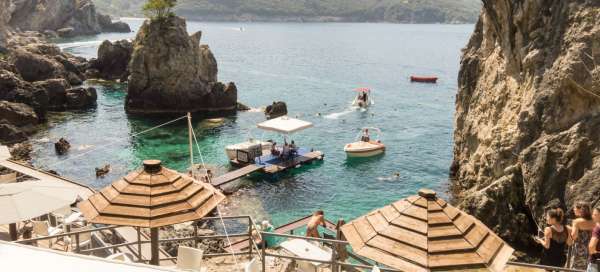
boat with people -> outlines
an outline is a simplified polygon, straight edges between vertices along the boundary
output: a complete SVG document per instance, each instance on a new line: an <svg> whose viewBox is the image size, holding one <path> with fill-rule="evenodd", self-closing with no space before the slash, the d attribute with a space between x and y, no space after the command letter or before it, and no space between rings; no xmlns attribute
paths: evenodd
<svg viewBox="0 0 600 272"><path fill-rule="evenodd" d="M322 152L300 146L296 144L294 140L290 139L290 135L313 126L311 122L304 121L286 116L282 116L277 118L271 119L258 124L257 127L265 131L278 133L283 136L282 143L278 143L274 141L266 141L254 140L229 146L227 152L231 164L239 167L253 166L259 168L265 173L272 174L291 168L317 160L322 160L324 156Z"/></svg>
<svg viewBox="0 0 600 272"><path fill-rule="evenodd" d="M411 82L428 83L437 83L438 77L432 76L411 76L410 79Z"/></svg>
<svg viewBox="0 0 600 272"><path fill-rule="evenodd" d="M385 149L385 145L381 141L379 138L381 134L381 130L377 128L370 127L368 128L363 128L359 134L360 136L357 137L357 141L345 145L344 150L348 157L370 157L378 155L384 153ZM369 131L369 129L376 132L378 138L372 141Z"/></svg>
<svg viewBox="0 0 600 272"><path fill-rule="evenodd" d="M375 103L372 96L371 89L366 87L362 87L360 88L356 88L355 90L357 93L355 98L353 101L352 105L361 108L366 108Z"/></svg>

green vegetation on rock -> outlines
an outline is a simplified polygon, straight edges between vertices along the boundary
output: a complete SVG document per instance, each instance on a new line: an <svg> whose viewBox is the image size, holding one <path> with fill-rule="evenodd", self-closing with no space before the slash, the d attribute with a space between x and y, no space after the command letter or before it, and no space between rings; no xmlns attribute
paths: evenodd
<svg viewBox="0 0 600 272"><path fill-rule="evenodd" d="M174 12L189 19L217 21L330 21L417 23L471 23L476 21L481 8L481 2L477 0L180 0ZM99 9L114 16L142 16L142 7L146 1L143 0L94 0Z"/></svg>
<svg viewBox="0 0 600 272"><path fill-rule="evenodd" d="M176 0L149 0L143 5L142 9L145 15L150 18L154 19L159 20L166 18L173 15L172 10L176 4Z"/></svg>

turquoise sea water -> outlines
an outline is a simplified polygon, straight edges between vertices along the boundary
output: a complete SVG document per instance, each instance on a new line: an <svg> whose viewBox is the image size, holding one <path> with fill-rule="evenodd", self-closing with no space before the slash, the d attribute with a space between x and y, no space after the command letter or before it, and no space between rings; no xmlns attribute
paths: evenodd
<svg viewBox="0 0 600 272"><path fill-rule="evenodd" d="M218 61L220 81L236 81L240 101L253 107L260 107L277 100L286 101L291 115L313 122L315 127L293 136L298 144L321 150L326 154L324 161L271 178L258 174L244 180L238 193L231 197L227 214L250 214L261 219L271 219L276 225L320 209L324 210L328 219L334 221L339 218L350 219L416 192L422 186L446 193L449 167L451 161L454 102L461 47L465 46L473 25L330 24L254 23L208 23L192 22L187 24L190 32L203 30L202 43L209 44ZM141 159L160 158L167 166L184 172L188 165L187 130L185 120L135 137L135 134L171 119L147 119L127 116L123 109L125 86L87 82L99 90L98 108L84 112L52 114L47 128L34 136L35 165L57 170L60 174L100 188L140 165ZM244 112L227 118L219 125L195 119L194 126L205 162L217 165L225 171L229 168L224 150L226 145L245 140L250 133L259 138L263 134L254 127L266 118L260 112ZM388 146L385 155L364 160L348 160L343 150L344 144L354 141L359 129L365 125L383 129L382 141ZM104 34L58 42L64 50L86 57L94 57L100 41L134 37L134 33L124 34ZM350 105L354 95L353 88L367 85L374 89L375 105L366 112L351 110ZM72 151L60 158L55 155L51 144L63 135L72 143ZM439 84L411 84L408 79L411 74L440 76ZM113 169L106 177L97 179L93 168L110 163ZM142 21L130 20L135 30ZM276 135L265 134L265 138L281 139ZM399 178L391 178L395 173L401 173Z"/></svg>

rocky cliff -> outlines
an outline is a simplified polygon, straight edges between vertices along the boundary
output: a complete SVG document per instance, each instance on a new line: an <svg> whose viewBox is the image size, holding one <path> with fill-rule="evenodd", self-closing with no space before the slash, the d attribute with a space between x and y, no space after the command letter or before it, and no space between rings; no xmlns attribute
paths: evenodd
<svg viewBox="0 0 600 272"><path fill-rule="evenodd" d="M94 106L96 101L96 91L92 88L73 87L76 85L80 85L85 78L84 73L88 65L86 60L61 51L57 46L46 43L41 34L34 32L27 33L12 33L5 43L0 58L0 144L10 144L27 140L27 135L35 130L37 124L45 120L48 111L57 111L85 109Z"/></svg>
<svg viewBox="0 0 600 272"><path fill-rule="evenodd" d="M14 28L23 31L57 31L60 35L67 36L96 34L102 32L130 32L129 26L122 22L112 22L109 16L98 14L92 0L1 0L9 3L9 8L11 15L8 23Z"/></svg>
<svg viewBox="0 0 600 272"><path fill-rule="evenodd" d="M461 205L494 229L504 238L516 244L526 245L531 243L530 235L535 231L536 222L542 223L543 210L549 206L571 207L574 201L583 200L600 205L600 86L600 3L596 0L558 1L544 0L483 0L484 7L474 32L463 54L459 76L459 88L456 100L454 161L451 170L456 187L457 199Z"/></svg>
<svg viewBox="0 0 600 272"><path fill-rule="evenodd" d="M171 17L165 20L148 20L141 26L133 45L133 51L128 68L129 72L128 92L125 106L128 113L140 114L173 113L235 110L237 99L237 89L233 83L225 84L217 82L217 66L215 58L207 45L200 45L201 31L189 36L187 32L185 20L179 17Z"/></svg>

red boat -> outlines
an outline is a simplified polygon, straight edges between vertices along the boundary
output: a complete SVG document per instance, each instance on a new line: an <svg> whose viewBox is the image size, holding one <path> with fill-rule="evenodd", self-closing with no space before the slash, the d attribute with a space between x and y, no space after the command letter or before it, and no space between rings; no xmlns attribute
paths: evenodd
<svg viewBox="0 0 600 272"><path fill-rule="evenodd" d="M436 83L438 78L439 77L427 77L415 76L411 76L410 78L411 82L415 82L430 83Z"/></svg>

